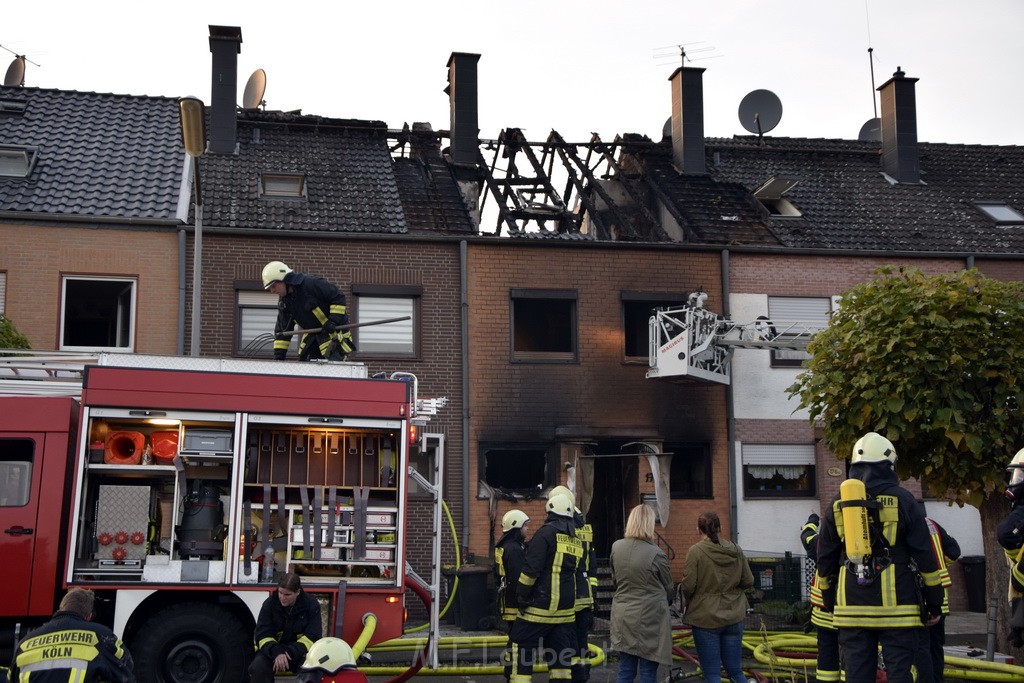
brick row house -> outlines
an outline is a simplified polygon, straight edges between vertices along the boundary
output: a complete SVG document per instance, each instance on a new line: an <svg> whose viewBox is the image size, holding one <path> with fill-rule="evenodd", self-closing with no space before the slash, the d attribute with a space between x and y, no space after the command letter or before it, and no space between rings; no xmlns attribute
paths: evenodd
<svg viewBox="0 0 1024 683"><path fill-rule="evenodd" d="M701 511L716 509L729 533L751 551L801 553L798 531L807 514L834 496L845 471L784 393L799 370L800 352L739 348L732 354L729 384L690 378L649 379L647 324L652 309L682 305L694 291L706 293L705 307L735 321L801 319L825 325L835 297L882 265L914 265L934 274L974 266L993 278L1024 280L1022 148L917 142L914 80L898 72L883 87L879 139L833 140L748 136L714 140L703 135L703 69L679 68L670 79L670 115L662 141L625 133L611 141L566 142L557 134L531 142L515 127L481 140L476 118L477 55L454 52L448 66L449 130L235 107L240 30L211 26L214 71L208 152L198 160L204 206L201 353L220 356L270 355L250 342L272 328L276 302L259 284L260 268L270 259L329 278L344 289L355 322L408 313L413 321L390 335L357 331L358 359L373 371L401 368L419 376L421 394L449 396L450 404L430 425L447 435L445 489L464 554L488 558L504 512L517 506L539 521L547 488L570 482L594 527L596 550L605 557L632 506L646 501L660 510L659 541L669 553L677 581ZM20 88L0 88L0 175L1 305L37 348L114 348L145 353L181 353L187 349L192 254L191 167L181 148L175 100ZM131 326L99 341L68 337L77 280L128 283ZM976 513L926 500L928 512L959 538L967 554L981 553ZM133 109L148 124L125 133L109 116L117 107ZM102 290L115 310L123 289ZM426 550L409 546L413 564L425 562ZM60 136L72 124L84 127L74 136Z"/></svg>

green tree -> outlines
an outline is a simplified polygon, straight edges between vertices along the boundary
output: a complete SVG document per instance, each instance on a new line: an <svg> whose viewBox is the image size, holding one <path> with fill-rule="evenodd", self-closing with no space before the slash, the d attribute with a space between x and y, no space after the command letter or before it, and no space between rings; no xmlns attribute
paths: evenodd
<svg viewBox="0 0 1024 683"><path fill-rule="evenodd" d="M17 329L11 320L0 313L0 348L14 348L27 349L31 348L28 338Z"/></svg>
<svg viewBox="0 0 1024 683"><path fill-rule="evenodd" d="M1000 281L983 277L976 269L928 277L915 269L882 268L876 271L876 277L847 291L828 327L817 334L807 348L812 357L788 392L810 411L811 422L822 425L824 443L841 458L848 458L855 441L867 431L877 431L894 442L898 455L897 469L902 478L918 477L931 496L980 509L986 557L987 593L1003 595L1000 613L1005 613L1006 564L994 538L994 528L1010 509L1001 495L1007 482L1006 466L1013 454L1024 446L1024 422L1021 371L1024 366L1024 283Z"/></svg>

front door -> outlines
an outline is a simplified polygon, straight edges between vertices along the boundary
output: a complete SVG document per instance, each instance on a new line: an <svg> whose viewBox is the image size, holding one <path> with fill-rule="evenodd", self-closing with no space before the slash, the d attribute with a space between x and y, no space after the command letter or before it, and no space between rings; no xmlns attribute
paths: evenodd
<svg viewBox="0 0 1024 683"><path fill-rule="evenodd" d="M43 452L44 434L6 434L0 440L0 527L3 531L0 541L0 586L15 587L5 591L5 597L0 600L0 616L22 616L28 613L32 582L32 566L37 542L57 543L57 539L39 539L37 533L40 475L36 463L39 455ZM40 572L53 575L54 567L39 567Z"/></svg>
<svg viewBox="0 0 1024 683"><path fill-rule="evenodd" d="M639 502L638 483L638 462L635 454L634 455L594 457L594 491L590 508L586 516L593 529L594 549L599 558L609 558L611 546L616 540L623 538L626 516L629 510Z"/></svg>

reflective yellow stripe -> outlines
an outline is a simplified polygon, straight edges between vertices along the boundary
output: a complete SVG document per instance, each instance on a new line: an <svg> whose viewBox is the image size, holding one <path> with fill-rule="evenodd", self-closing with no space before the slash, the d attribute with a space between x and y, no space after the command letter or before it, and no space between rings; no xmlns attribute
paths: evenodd
<svg viewBox="0 0 1024 683"><path fill-rule="evenodd" d="M286 339L283 340L279 339L275 339L272 347L276 350L287 350L290 345L290 340Z"/></svg>
<svg viewBox="0 0 1024 683"><path fill-rule="evenodd" d="M265 645L269 643L277 643L276 639L271 637L267 637L255 643L255 649L258 651Z"/></svg>
<svg viewBox="0 0 1024 683"><path fill-rule="evenodd" d="M532 587L535 583L537 577L531 577L524 573L520 573L519 583L528 587Z"/></svg>
<svg viewBox="0 0 1024 683"><path fill-rule="evenodd" d="M313 645L313 641L304 634L302 634L297 637L296 642L304 646L308 652Z"/></svg>
<svg viewBox="0 0 1024 683"><path fill-rule="evenodd" d="M549 671L549 680L571 680L571 669L562 669L551 668Z"/></svg>
<svg viewBox="0 0 1024 683"><path fill-rule="evenodd" d="M332 304L329 308L330 315L346 315L346 306L339 304Z"/></svg>
<svg viewBox="0 0 1024 683"><path fill-rule="evenodd" d="M320 307L315 307L311 312L316 319L322 324L327 321L328 317L329 316L325 315Z"/></svg>

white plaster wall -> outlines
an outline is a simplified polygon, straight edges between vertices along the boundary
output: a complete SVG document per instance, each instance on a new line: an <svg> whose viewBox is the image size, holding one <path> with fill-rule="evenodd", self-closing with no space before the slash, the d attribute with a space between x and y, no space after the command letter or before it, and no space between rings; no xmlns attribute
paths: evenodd
<svg viewBox="0 0 1024 683"><path fill-rule="evenodd" d="M955 505L950 506L946 501L925 500L926 515L942 526L960 545L962 555L984 555L983 542L981 531L980 513L977 508L966 506L962 508Z"/></svg>

